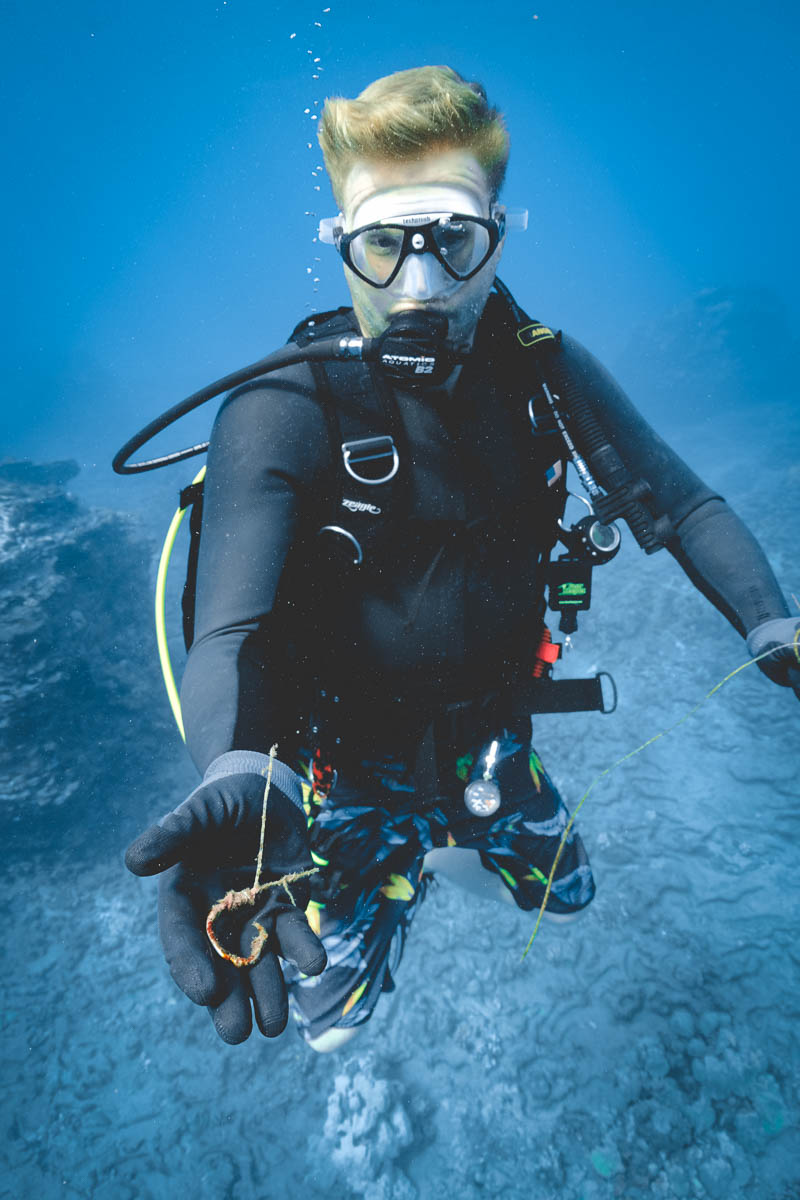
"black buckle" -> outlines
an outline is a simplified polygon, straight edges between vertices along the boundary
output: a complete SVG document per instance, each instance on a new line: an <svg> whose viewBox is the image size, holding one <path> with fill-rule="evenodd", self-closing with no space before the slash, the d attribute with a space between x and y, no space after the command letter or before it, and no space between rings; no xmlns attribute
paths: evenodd
<svg viewBox="0 0 800 1200"><path fill-rule="evenodd" d="M529 398L528 413L533 436L537 438L553 436L558 433L558 423L551 409L543 406L543 396L536 395Z"/></svg>
<svg viewBox="0 0 800 1200"><path fill-rule="evenodd" d="M391 480L399 469L399 455L391 436L385 435L341 443L345 471L360 484L371 485L383 484ZM373 478L358 474L354 467L369 462L377 462L391 458L391 466L387 473Z"/></svg>

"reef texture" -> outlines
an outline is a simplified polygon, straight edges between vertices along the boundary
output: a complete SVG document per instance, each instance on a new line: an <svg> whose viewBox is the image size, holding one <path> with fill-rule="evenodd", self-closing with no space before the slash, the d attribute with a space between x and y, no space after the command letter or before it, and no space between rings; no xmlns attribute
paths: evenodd
<svg viewBox="0 0 800 1200"><path fill-rule="evenodd" d="M524 964L520 960L533 918L442 885L431 889L414 924L394 992L383 997L373 1020L340 1053L317 1057L292 1033L231 1048L217 1040L207 1016L176 991L161 957L155 925L155 883L126 876L119 856L125 841L181 795L176 777L192 778L160 691L149 625L149 591L160 512L147 543L117 516L81 511L64 492L70 469L7 466L0 470L3 583L3 796L8 813L19 816L5 921L6 1045L0 1196L104 1200L166 1200L184 1192L224 1200L258 1200L301 1195L307 1200L407 1200L437 1196L520 1200L795 1200L800 1194L798 950L798 701L751 669L738 675L677 731L615 771L594 790L578 821L599 883L596 901L572 926L543 926ZM621 693L615 716L576 714L537 720L537 748L572 808L602 769L674 721L747 656L742 642L663 553L648 560L627 539L622 554L597 574L593 602L562 672L613 671ZM697 444L690 461L733 502L765 544L787 593L796 585L798 408L785 407L748 438L752 423L727 422L711 452ZM118 828L105 829L109 803L118 807Z"/></svg>

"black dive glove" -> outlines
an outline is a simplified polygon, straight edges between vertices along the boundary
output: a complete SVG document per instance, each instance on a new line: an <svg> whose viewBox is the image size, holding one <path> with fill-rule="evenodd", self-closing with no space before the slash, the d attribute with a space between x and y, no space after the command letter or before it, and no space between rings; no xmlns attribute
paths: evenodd
<svg viewBox="0 0 800 1200"><path fill-rule="evenodd" d="M251 954L255 938L266 941L255 965L237 967L218 954L205 931L209 912L229 892L253 888L261 835L262 809L270 757L240 750L221 755L209 766L202 783L179 807L143 833L129 846L124 859L129 870L141 877L163 872L159 884L159 929L165 956L175 982L194 1003L209 1007L217 1034L231 1045L246 1040L252 1029L251 1000L258 1028L267 1038L279 1035L288 1019L287 991L277 956L288 959L307 975L319 975L327 964L325 950L303 916L310 892L308 876L293 881L286 887L264 889L245 906L220 912L212 930L224 950L244 958ZM267 805L260 881L264 883L312 868L299 778L284 764L273 758Z"/></svg>
<svg viewBox="0 0 800 1200"><path fill-rule="evenodd" d="M754 658L772 649L773 653L759 661L758 665L768 678L782 686L792 687L796 695L800 698L800 638L797 633L800 628L800 618L790 616L769 620L755 627L747 636L747 646L750 653Z"/></svg>

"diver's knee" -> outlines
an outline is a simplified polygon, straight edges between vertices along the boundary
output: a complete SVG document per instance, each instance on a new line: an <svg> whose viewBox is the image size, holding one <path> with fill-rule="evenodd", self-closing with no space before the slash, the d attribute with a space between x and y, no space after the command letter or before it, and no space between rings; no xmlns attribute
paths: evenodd
<svg viewBox="0 0 800 1200"><path fill-rule="evenodd" d="M319 1053L328 1053L336 1050L348 1042L358 1033L360 1025L346 1028L339 1028L333 1027L327 1030L316 1038L308 1040L307 1044L315 1051Z"/></svg>
<svg viewBox="0 0 800 1200"><path fill-rule="evenodd" d="M455 885L484 899L497 900L516 907L512 894L499 875L485 868L482 864L479 852L473 848L455 846L434 848L426 853L423 862L423 871L447 879Z"/></svg>

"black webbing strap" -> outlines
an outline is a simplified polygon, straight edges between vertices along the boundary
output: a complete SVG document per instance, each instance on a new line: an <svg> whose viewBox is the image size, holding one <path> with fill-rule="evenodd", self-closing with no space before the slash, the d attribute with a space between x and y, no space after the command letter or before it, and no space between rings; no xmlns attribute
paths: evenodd
<svg viewBox="0 0 800 1200"><path fill-rule="evenodd" d="M406 480L400 464L405 449L402 424L393 391L380 371L357 360L333 360L327 363L310 363L326 418L335 475L324 518L326 522L319 531L341 554L342 561L356 565L369 560L373 549L384 536L396 514L399 496ZM342 308L301 321L289 338L302 347L320 337L359 332L353 309Z"/></svg>
<svg viewBox="0 0 800 1200"><path fill-rule="evenodd" d="M183 637L187 653L194 639L196 582L203 509L203 481L187 485L180 493L179 504L182 509L190 509L189 523L190 541L187 559L187 570L181 600Z"/></svg>
<svg viewBox="0 0 800 1200"><path fill-rule="evenodd" d="M328 536L339 533L344 537L343 547L353 563L368 559L396 516L399 496L408 477L401 464L405 448L401 424L393 392L377 370L357 361L334 361L318 365L315 373L324 384L324 401L329 427L336 478L332 511L320 533Z"/></svg>
<svg viewBox="0 0 800 1200"><path fill-rule="evenodd" d="M416 749L413 767L416 797L428 804L435 803L440 791L439 766L439 752L442 747L459 744L457 733L459 719L471 728L471 734L464 741L462 728L462 750L477 736L492 736L492 730L506 720L543 714L585 711L613 712L617 705L617 688L609 672L600 672L596 677L582 679L532 679L513 686L509 692L499 691L467 703L446 705L428 725ZM601 681L604 677L608 679L611 695L607 706ZM479 724L483 729L478 735Z"/></svg>
<svg viewBox="0 0 800 1200"><path fill-rule="evenodd" d="M534 679L517 685L513 688L511 699L513 715L556 713L579 711L599 711L605 713L613 712L617 704L617 693L613 678L608 672L602 672L592 678L552 680L548 678ZM611 705L606 707L601 681L603 677L609 679L612 692Z"/></svg>

